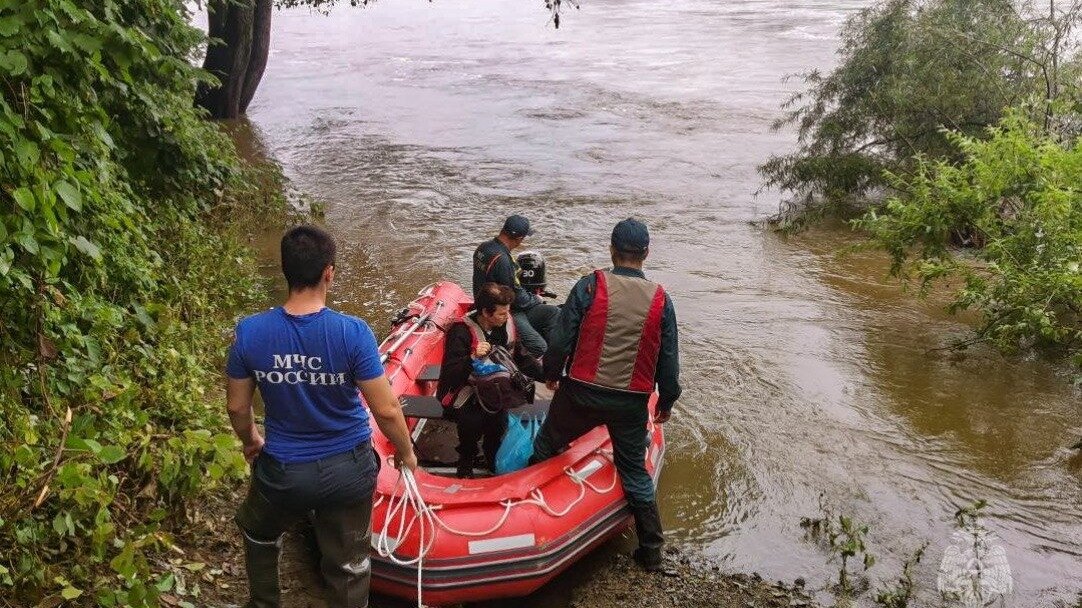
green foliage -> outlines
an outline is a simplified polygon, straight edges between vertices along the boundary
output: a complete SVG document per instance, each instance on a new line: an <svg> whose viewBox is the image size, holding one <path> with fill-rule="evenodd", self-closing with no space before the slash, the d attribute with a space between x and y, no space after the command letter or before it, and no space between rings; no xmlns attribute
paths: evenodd
<svg viewBox="0 0 1082 608"><path fill-rule="evenodd" d="M832 552L839 557L841 564L839 571L839 586L843 593L849 595L854 589L848 570L849 559L859 558L865 571L871 568L875 563L875 557L866 551L865 539L868 532L868 526L858 524L851 518L839 514L837 524L830 529L828 536L828 542Z"/></svg>
<svg viewBox="0 0 1082 608"><path fill-rule="evenodd" d="M983 139L952 132L946 136L965 156L958 164L921 158L912 177L890 176L898 195L891 198L883 209L869 212L854 224L870 233L873 242L891 254L893 274L918 280L923 288L935 281L959 279L951 310L974 309L984 316L979 336L1010 352L1029 345L1064 347L1078 355L1082 342L1082 149L1081 140L1065 145L1042 133L1042 129L1019 113L1011 113ZM960 241L971 243L976 249L961 251L951 245Z"/></svg>
<svg viewBox="0 0 1082 608"><path fill-rule="evenodd" d="M0 596L25 607L48 597L97 606L155 606L162 582L153 574L149 556L171 544L169 528L183 518L183 504L221 479L242 474L244 465L216 400L205 394L228 340L231 311L250 304L260 292L249 255L228 227L239 206L237 161L229 139L192 109L193 93L203 74L192 67L193 53L202 40L180 0L28 0L0 7L0 461Z"/></svg>
<svg viewBox="0 0 1082 608"><path fill-rule="evenodd" d="M928 546L927 542L904 561L902 573L894 586L879 590L874 597L874 604L882 608L907 608L914 597L916 589L916 582L914 578L914 570L921 561Z"/></svg>
<svg viewBox="0 0 1082 608"><path fill-rule="evenodd" d="M891 0L876 4L854 16L843 29L839 66L827 75L816 71L803 76L808 89L787 100L788 114L776 123L776 129L793 124L798 132L798 149L790 154L772 157L760 169L767 186L779 188L791 197L775 220L784 228L796 228L822 214L865 207L892 185L884 174L906 175L913 170L919 158L956 159L959 155L958 140L945 134L943 128L977 137L1001 119L1004 109L1031 99L1043 100L1031 108L1035 117L1047 127L1079 128L1077 124L1057 120L1053 107L1079 111L1079 50L1070 34L1079 17L1079 6L1065 14L1054 11L1050 15L1021 14L1012 0Z"/></svg>
<svg viewBox="0 0 1082 608"><path fill-rule="evenodd" d="M862 570L866 571L875 565L876 560L873 554L867 552L866 539L869 528L856 522L852 517L834 514L824 503L824 497L821 493L819 500L821 518L802 518L800 524L808 537L825 545L831 554L831 559L838 559L840 564L836 589L840 595L847 598L851 597L859 590L852 579L849 570L849 560L856 558L862 563ZM867 581L859 580L863 584Z"/></svg>
<svg viewBox="0 0 1082 608"><path fill-rule="evenodd" d="M984 499L977 499L971 503L960 508L954 513L954 517L956 525L959 529L969 529L980 525L980 519L984 514L984 509L988 507L988 502Z"/></svg>

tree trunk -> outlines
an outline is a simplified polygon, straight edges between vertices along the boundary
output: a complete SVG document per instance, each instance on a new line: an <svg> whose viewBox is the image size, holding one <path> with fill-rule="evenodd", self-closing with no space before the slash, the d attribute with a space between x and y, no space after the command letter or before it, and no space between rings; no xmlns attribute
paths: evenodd
<svg viewBox="0 0 1082 608"><path fill-rule="evenodd" d="M253 34L249 63L246 72L241 93L239 110L241 114L246 113L248 107L254 96L262 77L268 61L271 33L271 19L274 6L274 0L255 0Z"/></svg>
<svg viewBox="0 0 1082 608"><path fill-rule="evenodd" d="M209 31L210 41L203 68L219 79L220 86L201 84L196 96L196 103L207 109L213 118L238 118L243 111L241 103L253 46L254 30L255 0L213 0L208 3Z"/></svg>

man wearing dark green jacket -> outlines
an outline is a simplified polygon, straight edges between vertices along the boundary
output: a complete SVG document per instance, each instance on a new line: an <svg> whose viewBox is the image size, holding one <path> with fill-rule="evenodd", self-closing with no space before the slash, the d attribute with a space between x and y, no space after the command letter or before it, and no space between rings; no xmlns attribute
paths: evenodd
<svg viewBox="0 0 1082 608"><path fill-rule="evenodd" d="M472 286L475 298L483 285L490 282L505 285L515 291L515 298L511 308L512 317L523 345L534 356L540 358L546 350L547 335L559 309L545 302L537 295L528 291L521 286L518 274L518 265L512 254L513 250L521 246L526 237L533 234L529 221L521 215L512 215L506 219L500 233L494 238L479 245L474 253Z"/></svg>
<svg viewBox="0 0 1082 608"><path fill-rule="evenodd" d="M614 461L635 520L639 544L634 557L646 570L661 570L663 538L654 485L644 465L649 438L647 432L649 396L657 389L659 397L654 423L665 423L680 395L677 324L673 305L663 287L646 279L642 269L650 245L646 225L630 218L615 225L611 240L612 270L599 270L580 279L571 291L550 334L548 348L543 361L544 377L549 388L555 390L549 414L535 441L532 463L547 459L596 426L605 425L612 439Z"/></svg>

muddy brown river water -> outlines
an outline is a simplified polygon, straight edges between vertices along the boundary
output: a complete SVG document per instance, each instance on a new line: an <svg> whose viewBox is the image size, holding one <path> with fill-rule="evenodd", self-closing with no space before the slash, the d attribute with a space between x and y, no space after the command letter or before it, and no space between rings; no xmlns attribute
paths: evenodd
<svg viewBox="0 0 1082 608"><path fill-rule="evenodd" d="M956 508L979 497L991 502L987 525L1001 538L1015 575L1014 606L1051 606L1082 591L1082 461L1066 447L1082 436L1082 397L1062 367L1037 359L1006 359L980 348L962 357L932 350L969 331L963 319L948 317L934 302L919 303L886 278L884 259L873 255L837 256L854 237L844 228L823 228L787 239L752 225L777 207L778 193L761 193L755 167L770 154L790 148L794 135L769 131L779 104L798 84L782 82L785 74L833 65L839 27L866 0L674 0L670 2L595 0L565 14L562 30L549 28L540 1L385 0L363 8L339 7L328 16L301 10L276 12L270 65L250 113L253 143L280 162L299 191L326 205L325 222L340 240L340 270L334 305L370 320L379 333L387 330L389 313L434 279L468 280L470 253L512 211L530 216L539 233L527 244L548 256L551 288L564 294L578 275L607 261L607 234L615 221L632 214L648 221L654 238L648 272L669 287L680 319L685 393L668 428L669 448L660 490L663 513L673 539L723 561L726 568L821 585L835 570L822 549L801 539L800 517L818 515L818 498L870 525L869 548L881 561L871 572L873 580L897 575L902 558L925 542L931 543L917 577L928 601ZM553 606L565 596L549 591L531 604Z"/></svg>

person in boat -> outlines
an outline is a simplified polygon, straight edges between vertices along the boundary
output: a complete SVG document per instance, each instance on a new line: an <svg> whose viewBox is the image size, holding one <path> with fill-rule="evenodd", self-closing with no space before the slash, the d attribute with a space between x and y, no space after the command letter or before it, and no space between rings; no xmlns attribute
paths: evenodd
<svg viewBox="0 0 1082 608"><path fill-rule="evenodd" d="M370 442L368 406L377 425L395 446L395 467L413 470L418 465L400 405L385 377L375 337L366 322L326 307L327 293L334 279L336 243L324 230L310 226L298 226L286 232L281 241L282 269L290 291L283 305L241 320L237 325L227 361L227 408L232 426L243 445L243 454L253 468L249 491L234 517L242 532L250 597L246 608L270 608L280 606L278 564L282 533L313 511L315 533L322 556L321 569L328 591L328 605L335 608L367 607L370 577L369 553L373 494L380 461ZM255 423L252 402L257 387L265 407L265 440Z"/></svg>
<svg viewBox="0 0 1082 608"><path fill-rule="evenodd" d="M532 464L554 456L572 441L598 425L606 425L612 440L614 461L629 505L634 516L639 545L633 556L646 570L662 570L663 533L653 482L644 465L649 438L645 430L649 419L648 401L656 386L659 396L654 423L666 423L680 394L677 325L673 304L663 288L645 277L642 268L649 251L649 232L642 222L629 218L618 223L611 234L612 269L598 270L580 279L568 296L550 336L548 350L542 361L546 385L555 391L547 417L535 440Z"/></svg>
<svg viewBox="0 0 1082 608"><path fill-rule="evenodd" d="M481 441L484 460L490 471L494 471L496 455L507 426L506 408L526 403L522 394L512 395L521 401L497 403L482 402L471 382L471 376L476 378L476 365L486 360L494 346L501 347L511 354L515 366L530 379L541 378L540 362L526 351L517 333L515 324L509 321L515 294L509 286L491 282L482 285L476 296L474 309L448 329L437 395L457 424L459 460L456 473L459 478L473 477L473 466ZM520 389L511 385L504 391L505 395Z"/></svg>
<svg viewBox="0 0 1082 608"><path fill-rule="evenodd" d="M475 299L483 284L494 282L513 289L515 299L511 306L511 313L520 338L526 349L536 357L542 357L547 347L547 335L559 311L558 307L545 303L541 297L524 289L520 282L518 264L512 254L513 250L521 246L527 237L534 233L528 220L520 215L512 215L506 219L500 233L494 238L479 245L474 253L472 287Z"/></svg>

